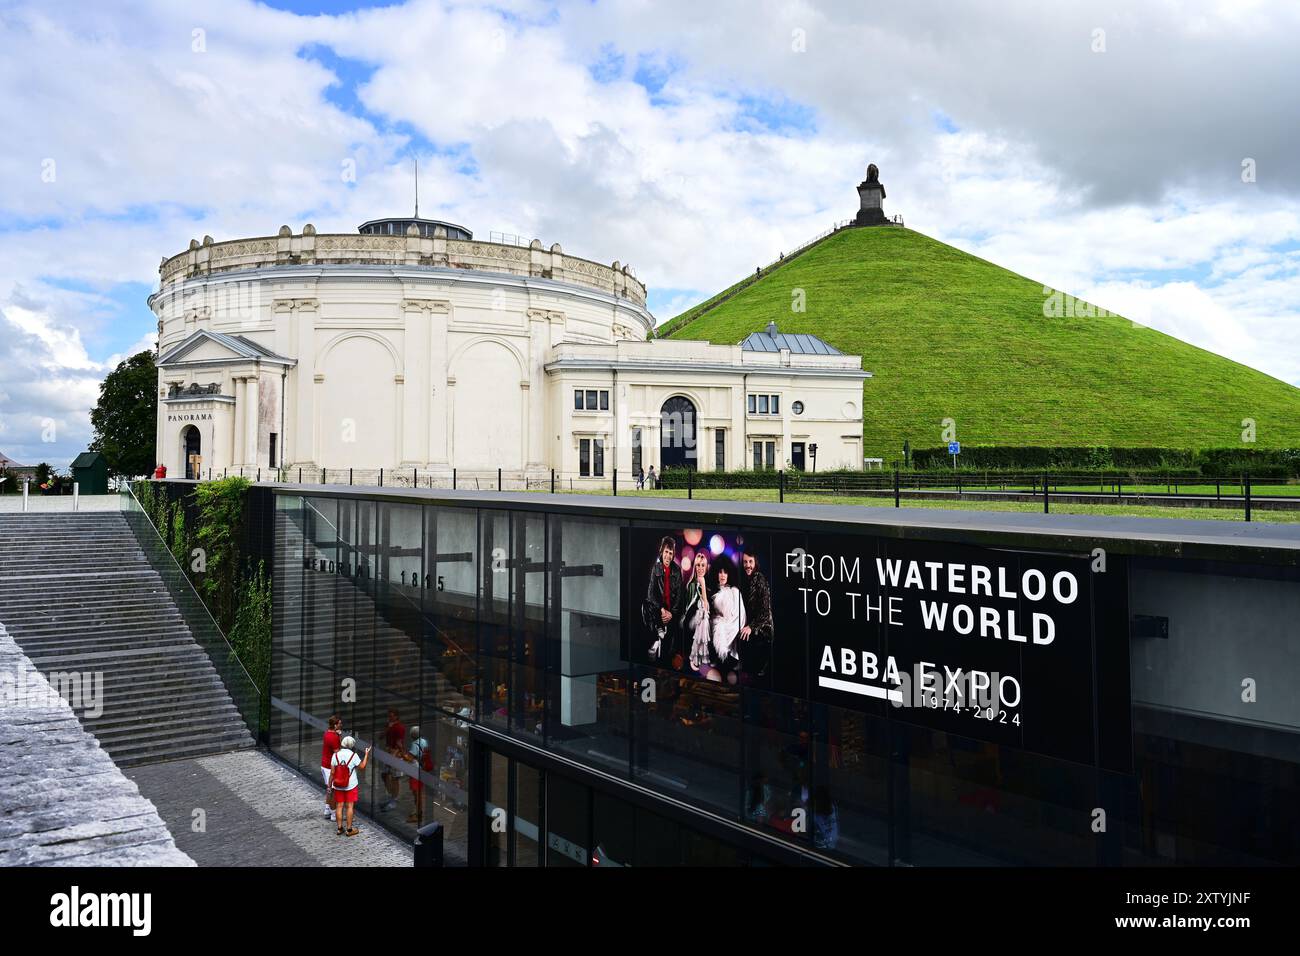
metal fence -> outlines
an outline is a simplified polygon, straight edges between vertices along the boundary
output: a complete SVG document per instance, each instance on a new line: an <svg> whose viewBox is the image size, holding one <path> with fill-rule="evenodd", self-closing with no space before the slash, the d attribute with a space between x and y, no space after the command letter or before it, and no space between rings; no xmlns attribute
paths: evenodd
<svg viewBox="0 0 1300 956"><path fill-rule="evenodd" d="M413 467L393 469L322 468L318 469L231 469L217 473L209 471L205 479L237 475L262 483L324 484L473 491L519 491L591 494L641 494L672 497L798 501L843 499L851 502L901 505L905 501L977 501L1041 502L1045 511L1057 504L1202 507L1243 511L1248 521L1256 510L1300 510L1300 481L1281 478L1254 478L1247 472L1232 478L1137 475L1129 473L1040 473L868 471L820 474L790 470L710 472L676 470L637 481L634 475L616 469L593 473L507 469L450 469L423 470Z"/></svg>

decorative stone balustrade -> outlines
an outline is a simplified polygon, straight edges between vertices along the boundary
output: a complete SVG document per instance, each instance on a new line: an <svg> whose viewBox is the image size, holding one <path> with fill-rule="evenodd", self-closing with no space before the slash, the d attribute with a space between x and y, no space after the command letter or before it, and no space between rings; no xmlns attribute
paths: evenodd
<svg viewBox="0 0 1300 956"><path fill-rule="evenodd" d="M592 288L645 306L647 288L633 276L629 267L616 262L609 266L565 254L558 243L545 250L538 239L526 247L473 240L448 239L440 227L430 239L418 235L392 236L353 234L318 234L310 223L296 236L284 225L277 236L216 242L209 236L191 242L188 251L164 259L159 267L162 287L196 277L239 270L306 265L357 264L402 267L439 267L478 270L549 279Z"/></svg>

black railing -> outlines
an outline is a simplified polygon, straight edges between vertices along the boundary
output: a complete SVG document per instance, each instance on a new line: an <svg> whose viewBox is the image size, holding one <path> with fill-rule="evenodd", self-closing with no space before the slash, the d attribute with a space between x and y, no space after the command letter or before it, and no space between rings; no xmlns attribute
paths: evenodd
<svg viewBox="0 0 1300 956"><path fill-rule="evenodd" d="M904 501L997 501L1039 503L1050 511L1051 503L1192 506L1244 511L1250 521L1255 511L1300 509L1300 478L1258 477L1243 473L1231 478L1199 476L1187 473L1075 472L914 471L901 469L821 472L787 469L717 472L673 468L662 474L632 474L594 465L585 471L568 472L551 469L422 469L298 468L259 473L255 468L230 472L267 483L298 483L485 491L541 491L590 494L653 494L684 497L811 501L843 499L869 505L876 498L900 508Z"/></svg>

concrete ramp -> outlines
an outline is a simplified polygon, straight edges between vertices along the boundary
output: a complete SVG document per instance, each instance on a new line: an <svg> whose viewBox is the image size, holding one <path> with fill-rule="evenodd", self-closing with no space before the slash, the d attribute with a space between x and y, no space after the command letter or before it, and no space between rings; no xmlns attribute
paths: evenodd
<svg viewBox="0 0 1300 956"><path fill-rule="evenodd" d="M193 860L179 850L155 807L119 769L91 734L85 731L72 707L64 701L0 625L0 754L4 754L4 772L0 776L0 866L194 866Z"/></svg>

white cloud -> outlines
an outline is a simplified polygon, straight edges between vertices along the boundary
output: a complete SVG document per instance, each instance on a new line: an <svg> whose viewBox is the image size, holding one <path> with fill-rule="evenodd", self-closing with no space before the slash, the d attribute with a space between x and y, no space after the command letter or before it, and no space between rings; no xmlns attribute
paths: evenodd
<svg viewBox="0 0 1300 956"><path fill-rule="evenodd" d="M99 383L112 366L89 360L77 330L57 323L46 314L11 304L0 310L0 448L10 458L29 465L44 461L65 469L77 452L85 448L91 437L87 415L97 398Z"/></svg>

